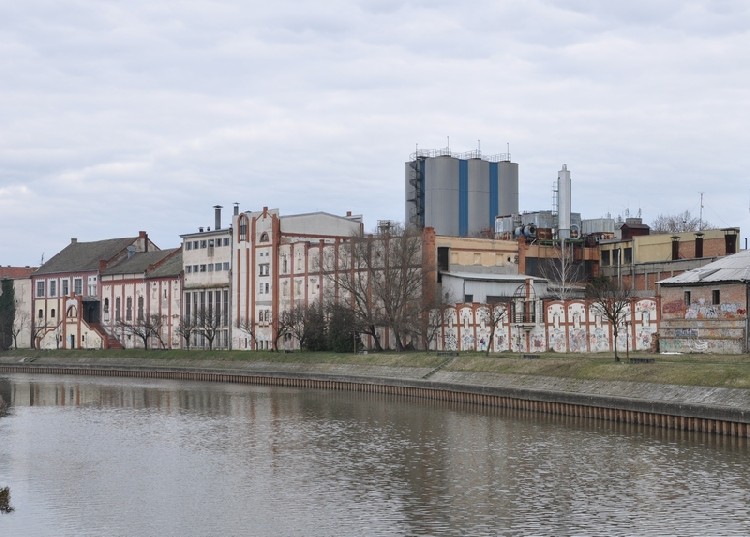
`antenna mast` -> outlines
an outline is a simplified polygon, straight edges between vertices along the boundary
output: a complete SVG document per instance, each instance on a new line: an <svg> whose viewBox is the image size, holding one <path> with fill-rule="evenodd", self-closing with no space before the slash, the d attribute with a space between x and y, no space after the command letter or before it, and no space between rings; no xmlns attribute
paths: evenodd
<svg viewBox="0 0 750 537"><path fill-rule="evenodd" d="M702 231L702 221L703 203L703 197L704 193L700 191L700 201L699 222L699 231Z"/></svg>

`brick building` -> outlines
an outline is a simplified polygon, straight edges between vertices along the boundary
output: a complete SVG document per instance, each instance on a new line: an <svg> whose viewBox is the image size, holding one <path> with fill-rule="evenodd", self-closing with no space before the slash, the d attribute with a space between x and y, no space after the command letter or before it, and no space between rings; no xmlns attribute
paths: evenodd
<svg viewBox="0 0 750 537"><path fill-rule="evenodd" d="M670 352L702 352L736 354L748 352L748 308L750 304L750 251L746 250L675 276L660 281L661 309L660 350Z"/></svg>

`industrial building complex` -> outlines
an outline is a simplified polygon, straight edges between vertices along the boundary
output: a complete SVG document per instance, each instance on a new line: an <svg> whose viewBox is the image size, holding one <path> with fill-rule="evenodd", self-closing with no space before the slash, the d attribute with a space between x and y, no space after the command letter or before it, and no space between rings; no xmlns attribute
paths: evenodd
<svg viewBox="0 0 750 537"><path fill-rule="evenodd" d="M739 228L707 229L655 235L638 217L585 219L573 210L571 171L565 163L557 172L552 207L530 212L519 212L519 166L508 153L486 156L477 151L458 153L447 150L416 150L405 164L405 222L379 221L376 230L365 231L362 215L316 212L287 215L276 208L260 207L245 211L235 202L230 218L224 218L221 205L214 206L214 224L183 233L179 246L162 250L142 231L129 237L79 241L75 239L38 269L1 269L2 293L14 293L15 311L12 322L0 320L0 345L41 348L131 348L135 347L288 350L326 345L310 331L329 333L329 341L344 325L348 331L337 344L351 350L406 349L499 352L600 352L618 349L684 352L748 352L749 342L750 259L746 251L738 252ZM613 319L586 290L586 285L604 279L613 283L623 303L623 316Z"/></svg>

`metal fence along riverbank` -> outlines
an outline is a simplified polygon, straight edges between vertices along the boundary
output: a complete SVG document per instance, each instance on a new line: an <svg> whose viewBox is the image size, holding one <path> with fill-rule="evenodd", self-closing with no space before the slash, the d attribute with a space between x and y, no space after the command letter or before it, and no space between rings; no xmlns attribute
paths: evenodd
<svg viewBox="0 0 750 537"><path fill-rule="evenodd" d="M431 380L323 374L312 372L252 371L219 371L195 368L159 368L131 366L82 366L20 363L14 364L0 364L0 372L66 375L87 375L235 383L268 386L377 393L537 412L553 415L605 420L622 423L644 425L674 430L698 432L745 438L750 437L750 411L743 405L717 405L659 398L635 398L594 390L576 392L513 386L477 385L436 380ZM655 394L666 386L652 385ZM717 388L706 388L707 393L715 393Z"/></svg>

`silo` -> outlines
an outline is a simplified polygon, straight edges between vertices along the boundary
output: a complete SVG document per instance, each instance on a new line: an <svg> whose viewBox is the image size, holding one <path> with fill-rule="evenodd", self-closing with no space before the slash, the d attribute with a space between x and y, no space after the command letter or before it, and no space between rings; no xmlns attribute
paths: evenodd
<svg viewBox="0 0 750 537"><path fill-rule="evenodd" d="M459 226L462 236L478 236L483 230L492 229L495 215L490 216L490 194L489 163L479 158L472 158L462 162L467 162L467 180L466 205L461 207L459 213Z"/></svg>
<svg viewBox="0 0 750 537"><path fill-rule="evenodd" d="M497 197L497 215L503 215L518 214L519 210L519 185L518 164L508 161L501 161L497 163L498 186Z"/></svg>
<svg viewBox="0 0 750 537"><path fill-rule="evenodd" d="M562 164L562 168L558 173L558 238L562 240L570 238L571 222L571 183L570 174L566 164Z"/></svg>
<svg viewBox="0 0 750 537"><path fill-rule="evenodd" d="M437 234L452 236L474 236L483 231L494 229L495 217L518 213L518 165L502 159L508 158L506 154L482 157L479 150L457 155L446 148L438 150L418 150L405 165L405 219L407 224L422 227L434 227Z"/></svg>
<svg viewBox="0 0 750 537"><path fill-rule="evenodd" d="M449 156L438 156L433 158L428 158L425 162L425 216L424 223L425 227L434 227L438 235L459 236L459 160Z"/></svg>

